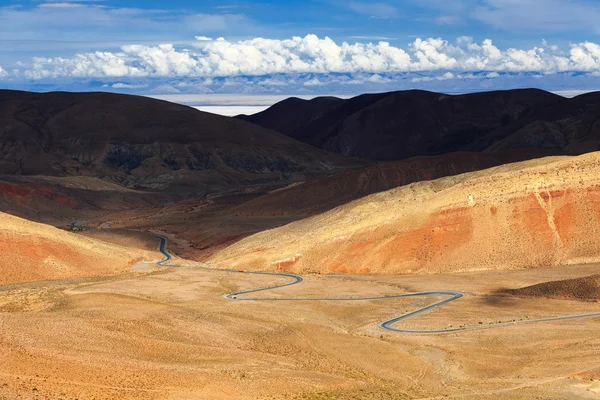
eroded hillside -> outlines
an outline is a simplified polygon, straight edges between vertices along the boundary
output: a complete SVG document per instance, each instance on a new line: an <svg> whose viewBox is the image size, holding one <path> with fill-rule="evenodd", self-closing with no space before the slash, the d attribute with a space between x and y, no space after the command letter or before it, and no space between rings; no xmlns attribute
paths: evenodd
<svg viewBox="0 0 600 400"><path fill-rule="evenodd" d="M161 260L161 255L157 252L152 252L140 249L120 246L70 233L42 224L32 222L0 212L0 251L2 255L0 262L0 284L4 284L76 277L88 277L112 275L131 271L132 266L143 261Z"/></svg>
<svg viewBox="0 0 600 400"><path fill-rule="evenodd" d="M281 270L301 272L398 273L431 273L493 269L531 268L574 263L595 262L600 261L600 152L578 157L556 157L511 164L478 172L413 184L363 198L320 215L254 235L224 250L213 258L214 264L224 267Z"/></svg>

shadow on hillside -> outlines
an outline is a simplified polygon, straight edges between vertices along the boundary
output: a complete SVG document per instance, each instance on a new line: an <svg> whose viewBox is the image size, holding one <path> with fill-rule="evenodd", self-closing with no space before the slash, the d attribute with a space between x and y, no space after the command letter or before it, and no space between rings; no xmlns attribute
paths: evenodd
<svg viewBox="0 0 600 400"><path fill-rule="evenodd" d="M487 305L497 307L512 307L516 305L519 299L520 298L514 296L513 289L505 288L501 288L481 297L482 301Z"/></svg>

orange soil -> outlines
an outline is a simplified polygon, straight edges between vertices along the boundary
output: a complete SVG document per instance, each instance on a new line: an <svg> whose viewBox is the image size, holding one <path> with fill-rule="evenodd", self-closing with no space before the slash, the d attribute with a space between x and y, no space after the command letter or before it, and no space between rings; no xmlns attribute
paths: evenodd
<svg viewBox="0 0 600 400"><path fill-rule="evenodd" d="M414 184L367 197L340 207L326 213L252 236L216 254L212 260L216 265L260 269L282 269L299 272L400 273L431 273L488 269L529 268L600 261L600 152L583 156L551 158L512 164L474 173Z"/></svg>
<svg viewBox="0 0 600 400"><path fill-rule="evenodd" d="M139 249L132 249L85 237L70 233L42 224L30 222L4 213L0 213L0 269L2 273L0 277L0 284L78 277L87 277L111 275L129 271L133 265L144 260L160 259L160 256L156 253Z"/></svg>

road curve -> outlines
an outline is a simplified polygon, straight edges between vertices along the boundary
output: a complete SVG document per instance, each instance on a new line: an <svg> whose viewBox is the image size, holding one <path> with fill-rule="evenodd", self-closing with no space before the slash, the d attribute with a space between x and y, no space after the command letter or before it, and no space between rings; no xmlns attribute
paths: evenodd
<svg viewBox="0 0 600 400"><path fill-rule="evenodd" d="M440 301L412 312L381 322L377 326L382 329L393 332L409 334L440 334L461 332L526 324L593 318L600 318L600 312L596 313L579 314L538 319L498 323L468 327L461 327L436 330L413 330L396 328L395 325L403 321L419 316L465 296L463 292L449 291L432 291L375 297L353 298L272 298L240 297L299 284L303 282L304 278L293 274L264 272L252 272L227 269L200 267L206 270L253 275L265 275L293 279L288 283L223 295L226 299L236 301L363 301L386 300L411 297L447 297ZM160 241L159 250L166 258L156 264L161 266L178 267L177 265L165 264L173 259L167 248L167 240L164 236L155 235Z"/></svg>

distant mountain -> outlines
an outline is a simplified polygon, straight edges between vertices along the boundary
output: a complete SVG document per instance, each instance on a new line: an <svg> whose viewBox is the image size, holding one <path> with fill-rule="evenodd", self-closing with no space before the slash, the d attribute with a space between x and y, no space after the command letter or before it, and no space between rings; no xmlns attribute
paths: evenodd
<svg viewBox="0 0 600 400"><path fill-rule="evenodd" d="M354 166L366 165L364 161L350 159L315 148L271 130L237 119L210 114L188 107L149 98L107 93L35 93L0 90L0 175L91 176L111 181L127 187L161 189L169 187L184 191L201 192L208 189L278 180L293 174L306 175L326 174Z"/></svg>
<svg viewBox="0 0 600 400"><path fill-rule="evenodd" d="M345 155L376 160L398 160L416 156L431 155L460 151L497 151L505 149L524 148L552 149L567 154L583 153L600 149L600 124L594 123L600 119L600 94L593 93L569 99L537 89L525 89L457 95L448 95L417 90L361 95L347 100L325 97L308 101L295 98L285 100L258 114L238 118L276 130L291 137L320 148Z"/></svg>
<svg viewBox="0 0 600 400"><path fill-rule="evenodd" d="M295 97L291 97L275 104L266 110L262 112L252 115L240 115L239 118L282 133L294 137L294 132L302 130L302 127L324 116L344 103L344 100L334 97L320 97L310 100L305 100ZM297 139L305 141L302 136Z"/></svg>

